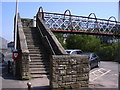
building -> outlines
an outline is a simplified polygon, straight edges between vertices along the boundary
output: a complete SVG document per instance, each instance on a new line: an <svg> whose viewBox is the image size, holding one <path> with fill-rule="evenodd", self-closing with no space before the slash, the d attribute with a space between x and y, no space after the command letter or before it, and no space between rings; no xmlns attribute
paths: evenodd
<svg viewBox="0 0 120 90"><path fill-rule="evenodd" d="M10 41L12 42L9 42L7 45L9 53L10 52L12 52L14 48L14 42Z"/></svg>
<svg viewBox="0 0 120 90"><path fill-rule="evenodd" d="M7 43L8 41L0 36L0 52L5 53L7 50Z"/></svg>

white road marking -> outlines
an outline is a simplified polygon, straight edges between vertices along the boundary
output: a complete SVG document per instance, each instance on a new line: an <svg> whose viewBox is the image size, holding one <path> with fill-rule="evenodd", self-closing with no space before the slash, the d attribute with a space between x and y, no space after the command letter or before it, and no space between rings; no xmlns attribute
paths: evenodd
<svg viewBox="0 0 120 90"><path fill-rule="evenodd" d="M113 74L113 76L118 76L118 74Z"/></svg>
<svg viewBox="0 0 120 90"><path fill-rule="evenodd" d="M92 72L91 71L89 77L90 75L90 81L93 81L105 75L111 71L112 70L107 70L103 68L100 68L96 70Z"/></svg>

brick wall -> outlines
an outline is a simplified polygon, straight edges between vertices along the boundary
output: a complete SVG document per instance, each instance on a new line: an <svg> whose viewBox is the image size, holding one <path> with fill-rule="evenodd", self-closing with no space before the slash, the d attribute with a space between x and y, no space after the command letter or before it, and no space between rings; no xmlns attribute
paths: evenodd
<svg viewBox="0 0 120 90"><path fill-rule="evenodd" d="M51 66L50 85L53 88L60 88L58 89L63 88L63 89L67 88L65 89L73 88L88 87L89 79L89 66L88 68L89 61L87 56L75 55L53 55L51 61Z"/></svg>

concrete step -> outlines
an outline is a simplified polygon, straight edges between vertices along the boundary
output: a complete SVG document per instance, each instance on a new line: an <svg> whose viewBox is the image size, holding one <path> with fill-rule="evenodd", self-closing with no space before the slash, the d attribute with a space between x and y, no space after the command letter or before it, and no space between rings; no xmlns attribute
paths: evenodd
<svg viewBox="0 0 120 90"><path fill-rule="evenodd" d="M26 29L30 28L30 30L37 30L37 27L24 27L24 29Z"/></svg>
<svg viewBox="0 0 120 90"><path fill-rule="evenodd" d="M23 29L25 33L30 33L28 32L33 33L40 32L36 29L34 29L30 27L23 27Z"/></svg>
<svg viewBox="0 0 120 90"><path fill-rule="evenodd" d="M29 28L23 28L25 35L29 34L34 35L32 34L37 34L40 33L36 30L32 30Z"/></svg>
<svg viewBox="0 0 120 90"><path fill-rule="evenodd" d="M49 76L46 76L50 74L48 73L50 68L49 67L49 60L47 56L46 55L46 51L44 49L43 44L42 46L41 41L39 35L39 30L38 32L37 28L32 28L26 27L26 24L23 25L25 25L24 28L24 32L26 37L28 49L29 49L29 53L31 61L29 64L29 67L32 78L38 78L42 77L43 78L44 76L48 77Z"/></svg>
<svg viewBox="0 0 120 90"><path fill-rule="evenodd" d="M43 45L39 42L41 41L27 41L27 45L31 45L29 44L34 45L38 45L36 44Z"/></svg>
<svg viewBox="0 0 120 90"><path fill-rule="evenodd" d="M49 65L45 64L47 65L39 65L35 64L37 65L30 64L29 67L32 68L48 68L49 70Z"/></svg>
<svg viewBox="0 0 120 90"><path fill-rule="evenodd" d="M31 36L38 34L36 35L40 34L38 32L40 31L35 30L31 30L29 27L27 31L24 27L24 32L26 35L30 35L28 34L33 35Z"/></svg>
<svg viewBox="0 0 120 90"><path fill-rule="evenodd" d="M28 49L40 49L40 47L28 47Z"/></svg>
<svg viewBox="0 0 120 90"><path fill-rule="evenodd" d="M29 49L29 52L38 52L38 53L42 51L39 49Z"/></svg>
<svg viewBox="0 0 120 90"><path fill-rule="evenodd" d="M34 56L35 54L39 54L39 56L44 56L44 53L43 53L39 51L29 51L29 55Z"/></svg>
<svg viewBox="0 0 120 90"><path fill-rule="evenodd" d="M29 51L40 51L40 49L29 49Z"/></svg>
<svg viewBox="0 0 120 90"><path fill-rule="evenodd" d="M43 55L41 54L39 53L41 52L35 52L37 53L32 52L32 54L30 51L29 55L32 57L45 57L43 53Z"/></svg>
<svg viewBox="0 0 120 90"><path fill-rule="evenodd" d="M39 64L39 62L45 62L43 63L50 62L46 59L31 59L31 62L29 63L34 63L32 62L37 63Z"/></svg>
<svg viewBox="0 0 120 90"><path fill-rule="evenodd" d="M40 50L40 47L36 46L38 47L28 47L28 49L36 49Z"/></svg>
<svg viewBox="0 0 120 90"><path fill-rule="evenodd" d="M46 65L50 63L47 61L41 61L43 60L37 62L33 61L32 61L28 64L33 65L39 65L37 66L42 65Z"/></svg>
<svg viewBox="0 0 120 90"><path fill-rule="evenodd" d="M39 60L44 59L42 60L47 59L48 59L48 57L30 57L32 61L33 60Z"/></svg>
<svg viewBox="0 0 120 90"><path fill-rule="evenodd" d="M39 34L38 32L34 33L36 32L32 33L33 32L29 33L25 32L26 37L40 37L38 36Z"/></svg>
<svg viewBox="0 0 120 90"><path fill-rule="evenodd" d="M27 42L27 46L30 47L31 46L32 47L39 47L40 49L41 44L38 43L40 42ZM38 49L39 48L37 48L37 49Z"/></svg>
<svg viewBox="0 0 120 90"><path fill-rule="evenodd" d="M40 47L40 44L38 43L32 44L28 44L27 42L27 46L30 47Z"/></svg>
<svg viewBox="0 0 120 90"><path fill-rule="evenodd" d="M30 48L29 47L29 52L34 53L32 54L37 53L41 53L45 54L46 52L42 49L44 48L41 47L37 48L32 48L34 49Z"/></svg>
<svg viewBox="0 0 120 90"><path fill-rule="evenodd" d="M39 43L41 41L38 39L35 40L31 39L27 39L27 42L32 42Z"/></svg>
<svg viewBox="0 0 120 90"><path fill-rule="evenodd" d="M46 71L30 71L31 74L50 74Z"/></svg>
<svg viewBox="0 0 120 90"><path fill-rule="evenodd" d="M40 74L32 74L32 78L48 78L49 76L50 75Z"/></svg>
<svg viewBox="0 0 120 90"><path fill-rule="evenodd" d="M28 40L34 39L32 40L41 39L39 37L31 36L26 36L26 39L30 39Z"/></svg>
<svg viewBox="0 0 120 90"><path fill-rule="evenodd" d="M41 59L46 60L44 59L48 60L48 57L46 56L41 55L41 56L34 55L30 55L31 60L40 60L38 59L43 60Z"/></svg>
<svg viewBox="0 0 120 90"><path fill-rule="evenodd" d="M40 52L41 54L41 52L45 53L45 50L43 50L43 47L42 47L31 45L28 46L29 51L33 52L37 51L35 52Z"/></svg>
<svg viewBox="0 0 120 90"><path fill-rule="evenodd" d="M47 68L31 68L29 69L31 72L34 71L32 72L37 71L44 71L48 72L50 70Z"/></svg>
<svg viewBox="0 0 120 90"><path fill-rule="evenodd" d="M48 57L30 57L31 61L37 62L38 61L47 61L48 59Z"/></svg>

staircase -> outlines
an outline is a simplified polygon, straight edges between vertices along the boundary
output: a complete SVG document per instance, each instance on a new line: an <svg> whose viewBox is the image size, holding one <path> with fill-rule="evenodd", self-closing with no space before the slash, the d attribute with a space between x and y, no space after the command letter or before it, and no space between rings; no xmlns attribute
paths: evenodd
<svg viewBox="0 0 120 90"><path fill-rule="evenodd" d="M39 31L36 27L32 27L32 23L31 25L32 19L21 19L23 27L24 33L26 37L28 49L29 51L30 60L29 65L29 70L32 78L39 78L48 77L49 73L49 57L46 51L45 50L45 49L41 42L39 35Z"/></svg>

